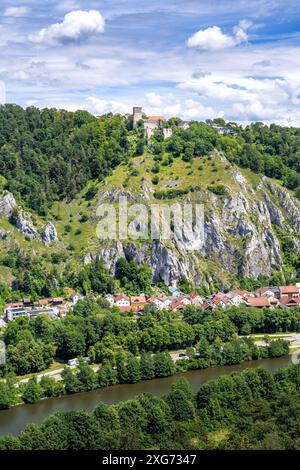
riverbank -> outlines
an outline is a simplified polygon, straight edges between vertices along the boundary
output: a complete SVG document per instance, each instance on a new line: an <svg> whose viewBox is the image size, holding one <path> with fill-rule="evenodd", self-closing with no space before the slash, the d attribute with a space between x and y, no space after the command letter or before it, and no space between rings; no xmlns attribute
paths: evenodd
<svg viewBox="0 0 300 470"><path fill-rule="evenodd" d="M149 380L150 381L141 381L134 384L121 384L99 389L89 392L83 392L70 395L63 395L57 398L49 398L38 402L32 405L20 405L0 412L0 435L11 434L18 435L28 424L41 422L48 416L59 411L67 411L84 409L93 410L100 401L111 404L126 400L131 399L144 392L159 396L166 394L170 390L172 383L177 382L181 376L189 380L193 390L196 392L201 384L219 377L219 376L241 371L249 367L255 368L262 367L271 371L282 367L286 367L292 363L291 356L289 355L274 359L261 359L254 361L244 362L240 364L231 366L217 366L203 369L180 373L169 377Z"/></svg>

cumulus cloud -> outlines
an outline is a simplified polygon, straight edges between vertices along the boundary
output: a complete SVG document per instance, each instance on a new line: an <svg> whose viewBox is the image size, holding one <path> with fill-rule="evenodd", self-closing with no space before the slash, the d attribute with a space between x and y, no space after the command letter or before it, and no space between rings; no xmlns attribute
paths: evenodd
<svg viewBox="0 0 300 470"><path fill-rule="evenodd" d="M38 32L29 36L29 40L35 43L51 43L75 41L100 33L104 33L105 23L104 19L99 11L95 10L83 11L77 10L66 14L62 22L53 24L46 28L42 29Z"/></svg>
<svg viewBox="0 0 300 470"><path fill-rule="evenodd" d="M110 112L115 113L127 113L129 110L128 106L121 102L113 100L106 100L91 96L87 98L86 102L84 105L85 109L89 111L94 114L98 114L100 115L105 114Z"/></svg>
<svg viewBox="0 0 300 470"><path fill-rule="evenodd" d="M283 123L288 121L292 115L294 120L299 118L299 112L296 110L300 103L300 86L297 77L263 77L250 76L221 77L216 74L196 79L192 78L178 85L180 89L199 96L203 104L206 103L216 109L224 107L226 119L242 122L259 121Z"/></svg>
<svg viewBox="0 0 300 470"><path fill-rule="evenodd" d="M233 35L228 35L223 32L221 28L217 26L213 26L203 30L200 30L193 35L189 38L187 44L189 48L193 48L201 50L220 50L228 48L233 47L244 42L248 40L248 36L246 31L251 27L252 23L247 20L241 20L239 24L233 28Z"/></svg>
<svg viewBox="0 0 300 470"><path fill-rule="evenodd" d="M154 92L150 92L146 94L147 100L150 106L157 107L161 106L162 104L162 100L161 96Z"/></svg>
<svg viewBox="0 0 300 470"><path fill-rule="evenodd" d="M9 7L5 9L3 14L4 14L5 17L22 17L29 13L30 9L26 6L22 6L18 7Z"/></svg>

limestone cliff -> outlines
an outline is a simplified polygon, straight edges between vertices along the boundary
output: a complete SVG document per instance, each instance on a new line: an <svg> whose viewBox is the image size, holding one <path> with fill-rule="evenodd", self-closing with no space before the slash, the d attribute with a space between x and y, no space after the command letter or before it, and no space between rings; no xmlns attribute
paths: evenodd
<svg viewBox="0 0 300 470"><path fill-rule="evenodd" d="M151 265L154 281L162 280L168 285L175 284L183 274L198 284L208 284L217 281L226 283L226 279L240 275L245 277L256 278L261 274L268 276L283 270L284 265L277 228L291 236L296 250L300 252L299 230L300 226L300 204L287 190L264 177L260 178L259 184L255 187L236 169L231 169L230 174L233 183L232 187L228 187L228 196L221 198L207 190L193 193L193 199L198 198L204 205L204 244L201 248L190 251L187 247L191 244L197 245L197 238L200 234L195 233L184 243L176 239L175 233L167 243L159 240L138 242L130 241L123 242L119 241L104 244L98 254L105 262L113 275L117 258L125 256L138 262L145 262ZM127 201L146 202L153 201L152 194L148 189L145 197L141 187L141 194L127 192ZM101 200L115 201L120 193L119 189L102 194ZM134 221L138 225L140 221L138 219Z"/></svg>

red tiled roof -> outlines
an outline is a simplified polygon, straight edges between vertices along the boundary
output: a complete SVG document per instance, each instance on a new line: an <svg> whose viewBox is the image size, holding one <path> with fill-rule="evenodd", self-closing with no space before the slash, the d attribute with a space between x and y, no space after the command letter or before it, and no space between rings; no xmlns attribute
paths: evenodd
<svg viewBox="0 0 300 470"><path fill-rule="evenodd" d="M190 297L193 299L196 298L199 294L195 291L193 291L190 293Z"/></svg>
<svg viewBox="0 0 300 470"><path fill-rule="evenodd" d="M207 310L212 308L212 306L206 302L204 302L201 307L205 310Z"/></svg>
<svg viewBox="0 0 300 470"><path fill-rule="evenodd" d="M121 293L119 294L115 297L115 302L117 302L119 300L124 299L129 301L130 300L128 296L125 295L127 294Z"/></svg>
<svg viewBox="0 0 300 470"><path fill-rule="evenodd" d="M5 304L5 308L14 308L22 306L22 303L20 302L14 302L16 303L11 303Z"/></svg>
<svg viewBox="0 0 300 470"><path fill-rule="evenodd" d="M282 305L286 305L290 303L291 304L296 305L294 306L300 305L300 297L294 298L282 297L280 300L280 304Z"/></svg>
<svg viewBox="0 0 300 470"><path fill-rule="evenodd" d="M163 116L149 116L147 119L151 121L165 120L165 117Z"/></svg>
<svg viewBox="0 0 300 470"><path fill-rule="evenodd" d="M269 307L270 305L269 301L267 298L263 297L259 297L255 298L250 298L248 299L248 303L253 307Z"/></svg>
<svg viewBox="0 0 300 470"><path fill-rule="evenodd" d="M289 285L291 286L281 286L280 285L279 290L282 295L287 294L298 294L299 292L299 288L298 290L297 286L293 286Z"/></svg>
<svg viewBox="0 0 300 470"><path fill-rule="evenodd" d="M131 296L130 299L131 304L136 303L145 303L146 301L146 297L144 296Z"/></svg>
<svg viewBox="0 0 300 470"><path fill-rule="evenodd" d="M182 307L183 309L184 305L182 303L182 299L180 298L176 298L171 302L170 307L171 311L172 310L178 307Z"/></svg>

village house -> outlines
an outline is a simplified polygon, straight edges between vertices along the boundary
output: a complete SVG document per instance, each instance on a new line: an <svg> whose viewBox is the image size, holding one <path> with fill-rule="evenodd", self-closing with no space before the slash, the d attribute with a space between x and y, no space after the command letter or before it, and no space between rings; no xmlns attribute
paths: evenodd
<svg viewBox="0 0 300 470"><path fill-rule="evenodd" d="M39 307L44 307L49 305L50 301L50 299L41 299L39 300L34 302L34 306Z"/></svg>
<svg viewBox="0 0 300 470"><path fill-rule="evenodd" d="M130 303L133 304L140 303L145 304L147 302L146 297L144 294L139 294L141 295L131 296L130 297Z"/></svg>
<svg viewBox="0 0 300 470"><path fill-rule="evenodd" d="M255 291L255 295L258 297L275 298L275 290L268 287L266 287L258 289Z"/></svg>
<svg viewBox="0 0 300 470"><path fill-rule="evenodd" d="M80 295L82 294L76 293L74 294L69 297L69 301L71 302L73 306L77 304L77 302L84 296Z"/></svg>
<svg viewBox="0 0 300 470"><path fill-rule="evenodd" d="M143 295L135 296L131 296L130 299L131 309L134 313L142 311L147 304L148 302L145 295L141 294Z"/></svg>
<svg viewBox="0 0 300 470"><path fill-rule="evenodd" d="M14 303L9 303L5 304L4 309L4 313L7 314L7 310L9 309L22 307L23 306L21 302L12 302Z"/></svg>
<svg viewBox="0 0 300 470"><path fill-rule="evenodd" d="M268 298L264 297L253 297L255 298L249 297L247 301L247 303L250 307L261 308L270 308L270 302Z"/></svg>
<svg viewBox="0 0 300 470"><path fill-rule="evenodd" d="M171 299L162 294L156 297L149 299L149 302L155 305L158 309L162 310L163 309L168 309L172 301Z"/></svg>
<svg viewBox="0 0 300 470"><path fill-rule="evenodd" d="M176 287L169 287L168 289L170 293L172 296L173 297L178 297L182 295L181 291Z"/></svg>
<svg viewBox="0 0 300 470"><path fill-rule="evenodd" d="M106 296L105 294L105 298L109 303L111 308L112 307L113 307L115 303L115 297L111 294L107 294Z"/></svg>
<svg viewBox="0 0 300 470"><path fill-rule="evenodd" d="M46 314L51 318L57 318L58 316L58 310L55 308L46 308L42 309L39 309L27 310L28 316L30 319L34 319L38 317L39 315Z"/></svg>
<svg viewBox="0 0 300 470"><path fill-rule="evenodd" d="M216 309L216 305L211 304L206 301L201 305L201 309L202 308L205 310L214 310L215 307Z"/></svg>
<svg viewBox="0 0 300 470"><path fill-rule="evenodd" d="M189 305L193 304L192 303L192 300L187 296L182 296L184 297L179 298L181 297L177 298L182 300L181 301L184 306Z"/></svg>
<svg viewBox="0 0 300 470"><path fill-rule="evenodd" d="M35 319L38 316L42 314L47 314L51 317L56 317L57 313L56 309L50 308L35 309L31 310L27 309L23 307L16 307L14 308L8 308L6 312L7 321L9 322L21 317L26 317L31 319Z"/></svg>
<svg viewBox="0 0 300 470"><path fill-rule="evenodd" d="M297 286L295 285L290 285L288 286L279 286L280 298L281 299L282 297L286 297L290 299L299 297L299 290Z"/></svg>
<svg viewBox="0 0 300 470"><path fill-rule="evenodd" d="M300 297L292 298L285 296L286 297L282 297L279 301L279 305L282 309L283 308L300 307Z"/></svg>
<svg viewBox="0 0 300 470"><path fill-rule="evenodd" d="M199 305L203 304L203 300L201 296L195 291L192 291L190 294L190 298L193 305Z"/></svg>
<svg viewBox="0 0 300 470"><path fill-rule="evenodd" d="M177 127L185 130L189 129L190 125L188 121L184 121L180 122L177 126Z"/></svg>
<svg viewBox="0 0 300 470"><path fill-rule="evenodd" d="M233 292L230 292L226 295L229 297L230 301L233 305L238 306L242 303L245 303L245 300L243 296L235 291L231 291Z"/></svg>
<svg viewBox="0 0 300 470"><path fill-rule="evenodd" d="M186 305L185 306L182 302L182 298L174 298L171 303L169 307L169 310L172 312L176 312L184 309Z"/></svg>
<svg viewBox="0 0 300 470"><path fill-rule="evenodd" d="M24 307L10 307L6 308L6 317L8 322L13 321L17 318L24 317L29 317L28 312Z"/></svg>
<svg viewBox="0 0 300 470"><path fill-rule="evenodd" d="M50 304L53 305L61 305L64 301L63 297L54 297L56 298L51 298L50 300Z"/></svg>
<svg viewBox="0 0 300 470"><path fill-rule="evenodd" d="M126 308L130 307L130 301L129 297L128 297L123 293L119 293L115 298L115 306L120 307L126 307Z"/></svg>
<svg viewBox="0 0 300 470"><path fill-rule="evenodd" d="M229 304L231 303L231 299L226 295L222 293L217 293L219 294L214 295L211 301L212 305L224 308Z"/></svg>

